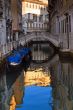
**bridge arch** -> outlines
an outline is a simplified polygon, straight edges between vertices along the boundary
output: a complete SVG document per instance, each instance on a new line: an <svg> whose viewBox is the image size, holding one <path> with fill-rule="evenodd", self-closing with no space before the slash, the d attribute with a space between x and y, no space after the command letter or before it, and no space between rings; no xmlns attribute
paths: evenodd
<svg viewBox="0 0 73 110"><path fill-rule="evenodd" d="M42 40L47 40L50 45L55 48L59 48L59 42L57 37L55 40L55 36L53 36L46 32L47 33L38 33L40 32L34 33L33 31L33 33L25 35L20 41L22 44L26 44L33 40L33 39L37 40L39 38Z"/></svg>

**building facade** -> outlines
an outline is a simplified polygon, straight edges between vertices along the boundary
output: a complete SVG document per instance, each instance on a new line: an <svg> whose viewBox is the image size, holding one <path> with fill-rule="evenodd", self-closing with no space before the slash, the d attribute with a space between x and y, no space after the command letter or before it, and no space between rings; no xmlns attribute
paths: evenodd
<svg viewBox="0 0 73 110"><path fill-rule="evenodd" d="M22 32L22 0L11 0L11 5L12 19L12 27L13 35L13 39L14 41L18 41L19 38Z"/></svg>
<svg viewBox="0 0 73 110"><path fill-rule="evenodd" d="M58 35L58 39L61 44L61 46L62 48L73 49L73 0L53 0L55 1L51 0L48 0L49 3L48 6L49 17L50 15L49 20L50 20L49 25L49 31L53 34Z"/></svg>
<svg viewBox="0 0 73 110"><path fill-rule="evenodd" d="M6 54L12 50L12 48L16 46L18 42L19 38L20 36L21 38L22 28L22 1L20 0L6 0L8 1L4 0L0 0L0 54L1 52L0 57L2 53L3 54Z"/></svg>
<svg viewBox="0 0 73 110"><path fill-rule="evenodd" d="M0 48L1 46L0 51L1 49L4 55L7 51L7 46L6 44L10 42L11 42L12 38L12 24L11 11L11 1L10 0L4 1L6 0L0 0ZM8 50L11 49L11 45L10 48Z"/></svg>
<svg viewBox="0 0 73 110"><path fill-rule="evenodd" d="M48 1L38 0L33 1L35 0L23 0L22 3L22 12L23 24L23 28L25 35L27 32L40 31L44 31L45 29L45 32L48 28L47 29L48 25L48 12L47 11Z"/></svg>

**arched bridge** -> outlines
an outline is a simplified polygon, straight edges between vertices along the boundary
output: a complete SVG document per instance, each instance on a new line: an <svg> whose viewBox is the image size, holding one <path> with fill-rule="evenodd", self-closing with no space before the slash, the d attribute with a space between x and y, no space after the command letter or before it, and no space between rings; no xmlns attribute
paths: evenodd
<svg viewBox="0 0 73 110"><path fill-rule="evenodd" d="M52 46L60 48L59 47L59 40L58 42L59 37L58 36L54 36L52 35L48 32L34 32L23 36L20 40L19 42L22 44L25 44L33 40L33 41L36 40L34 41L39 41L43 40L44 42L44 40L49 42Z"/></svg>

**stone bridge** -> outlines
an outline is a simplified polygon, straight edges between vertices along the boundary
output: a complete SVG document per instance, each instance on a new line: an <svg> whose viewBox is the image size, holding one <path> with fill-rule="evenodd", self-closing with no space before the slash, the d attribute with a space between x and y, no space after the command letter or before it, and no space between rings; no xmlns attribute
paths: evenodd
<svg viewBox="0 0 73 110"><path fill-rule="evenodd" d="M50 45L54 47L59 47L60 46L59 39L58 41L59 37L54 35L53 35L48 32L34 32L30 33L26 35L21 36L18 40L19 41L14 41L6 44L4 45L0 45L0 58L5 55L11 52L9 51L12 51L14 45L15 48L16 46L17 48L18 42L20 45L20 43L24 45L32 41L32 40L35 41L33 40L38 41L43 41L41 40L45 41L44 40L49 42Z"/></svg>
<svg viewBox="0 0 73 110"><path fill-rule="evenodd" d="M57 36L53 35L52 35L48 32L34 32L23 36L19 41L19 43L23 44L23 45L33 40L34 42L34 40L37 41L42 40L49 41L50 44L56 47L59 47L59 39L58 41L59 37L56 35Z"/></svg>

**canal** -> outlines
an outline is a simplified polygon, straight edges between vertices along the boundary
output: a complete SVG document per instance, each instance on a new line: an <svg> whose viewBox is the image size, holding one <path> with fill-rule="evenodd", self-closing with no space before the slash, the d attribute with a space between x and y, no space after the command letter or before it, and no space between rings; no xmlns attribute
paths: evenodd
<svg viewBox="0 0 73 110"><path fill-rule="evenodd" d="M73 110L73 65L71 60L67 61L67 58L65 61L65 58L60 58L58 54L56 54L49 58L50 54L48 53L53 53L53 51L50 52L50 50L46 53L45 49L41 49L40 53L38 53L38 49L32 49L33 53L33 60L28 66L25 72L25 69L26 68L15 71L13 69L12 71L8 70L0 77L0 110L37 110ZM47 57L49 60L44 61ZM43 47L45 48L44 44ZM37 61L38 58L38 63ZM44 62L39 62L42 61Z"/></svg>

